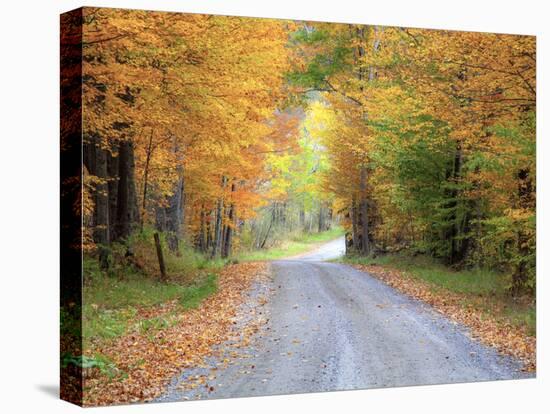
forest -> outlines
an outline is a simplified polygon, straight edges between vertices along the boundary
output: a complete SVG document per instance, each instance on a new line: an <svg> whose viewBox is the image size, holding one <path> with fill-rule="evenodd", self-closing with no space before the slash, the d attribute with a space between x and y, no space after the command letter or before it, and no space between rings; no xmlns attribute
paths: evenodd
<svg viewBox="0 0 550 414"><path fill-rule="evenodd" d="M64 25L82 25L83 246L86 269L124 279L129 268L163 280L189 280L194 271L246 260L248 255L286 246L287 241L316 234L345 235L346 254L351 257L380 257L397 253L430 257L452 270L487 268L506 276L509 297L535 296L536 191L536 38L516 35L467 32L110 9L84 8L81 16L67 16ZM100 282L85 273L84 288Z"/></svg>
<svg viewBox="0 0 550 414"><path fill-rule="evenodd" d="M83 39L84 201L84 229L87 251L123 240L150 225L165 235L167 246L174 252L185 239L189 247L213 257L227 257L240 248L263 248L269 242L272 223L320 231L337 215L346 231L348 251L364 255L407 249L440 258L451 266L488 266L512 273L514 292L534 287L535 227L535 38L521 36L269 20L117 10L85 9Z"/></svg>

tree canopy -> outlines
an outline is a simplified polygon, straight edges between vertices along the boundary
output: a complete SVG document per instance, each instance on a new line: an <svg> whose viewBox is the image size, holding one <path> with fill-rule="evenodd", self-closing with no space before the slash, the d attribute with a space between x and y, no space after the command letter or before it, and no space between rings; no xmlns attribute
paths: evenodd
<svg viewBox="0 0 550 414"><path fill-rule="evenodd" d="M83 120L85 180L84 235L89 251L125 238L147 225L166 233L169 247L177 252L183 240L207 255L228 257L244 243L263 249L280 229L325 230L336 219L346 228L348 253L371 255L406 249L436 257L455 267L488 266L513 274L512 291L534 287L535 261L535 111L536 107L535 38L527 36L307 22L111 9L84 8L83 19Z"/></svg>

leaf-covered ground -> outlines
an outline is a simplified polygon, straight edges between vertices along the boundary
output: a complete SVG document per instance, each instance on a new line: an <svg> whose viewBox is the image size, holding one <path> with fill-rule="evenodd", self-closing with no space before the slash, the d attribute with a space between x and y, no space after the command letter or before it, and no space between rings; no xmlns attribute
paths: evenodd
<svg viewBox="0 0 550 414"><path fill-rule="evenodd" d="M238 310L244 299L244 293L251 287L253 282L267 276L267 265L263 263L243 263L229 266L220 271L218 293L203 301L199 308L185 311L178 310L176 301L161 305L142 309L135 318L146 320L157 317L168 322L164 323L162 329L140 329L128 334L107 345L94 344L89 351L90 355L99 354L106 357L112 365L111 371L94 369L84 371L84 406L106 405L148 401L160 395L172 377L186 368L200 366L206 357L212 354L214 347L230 339ZM240 341L247 341L249 336L255 332L253 319L248 330L244 329L244 335L240 335Z"/></svg>
<svg viewBox="0 0 550 414"><path fill-rule="evenodd" d="M503 354L513 356L521 360L524 364L524 371L536 371L536 337L529 335L526 329L501 321L476 308L466 296L443 289L435 290L427 283L409 276L405 272L385 266L354 264L352 266L362 271L367 272L403 293L430 304L435 309L453 320L469 327L472 337L487 345L494 347Z"/></svg>

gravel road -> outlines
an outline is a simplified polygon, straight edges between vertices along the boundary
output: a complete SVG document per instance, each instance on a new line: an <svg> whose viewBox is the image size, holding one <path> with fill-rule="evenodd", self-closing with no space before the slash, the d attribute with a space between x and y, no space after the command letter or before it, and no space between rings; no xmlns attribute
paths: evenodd
<svg viewBox="0 0 550 414"><path fill-rule="evenodd" d="M220 366L220 358L210 358L206 367L189 370L173 380L165 395L156 401L176 401L190 399L221 398L375 388L524 378L532 376L521 371L521 364L512 358L500 356L494 349L486 347L469 338L467 329L448 320L423 303L403 295L368 274L342 264L323 262L343 254L343 238L320 247L316 252L287 260L276 261L272 265L273 281L254 288L242 311L246 313L253 307L262 309L262 315L269 319L248 347L239 350L240 355L226 367L211 371L211 367ZM189 390L181 389L180 384L187 381L192 375L211 375L207 386ZM270 291L268 303L261 305L254 301L259 292Z"/></svg>

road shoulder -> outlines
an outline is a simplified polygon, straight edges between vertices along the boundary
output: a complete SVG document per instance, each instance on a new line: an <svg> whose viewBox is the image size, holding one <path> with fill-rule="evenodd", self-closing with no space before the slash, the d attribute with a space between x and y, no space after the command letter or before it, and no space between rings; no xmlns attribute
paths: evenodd
<svg viewBox="0 0 550 414"><path fill-rule="evenodd" d="M112 378L97 372L84 378L86 406L94 406L148 402L162 395L172 379L183 371L204 365L206 360L216 354L219 345L231 342L235 348L246 344L259 327L261 320L256 314L249 312L244 320L238 319L243 313L243 304L251 298L247 293L256 286L263 286L269 277L268 263L242 263L228 266L221 271L218 278L219 284L217 293L204 300L198 308L179 312L175 321L169 326L151 332L140 329L118 338L115 342L94 351L106 356L115 364L117 376ZM197 377L192 382L197 386L202 385L208 391L205 378ZM149 313L164 312L161 308L171 304L164 304L153 309L149 309ZM258 303L264 301L263 291L258 290L256 296ZM256 306L249 308L256 311Z"/></svg>
<svg viewBox="0 0 550 414"><path fill-rule="evenodd" d="M410 277L404 272L390 267L375 265L349 264L349 265L378 279L402 293L427 303L440 313L455 321L468 327L472 338L486 345L497 349L501 354L514 357L523 362L525 372L536 372L536 337L528 335L523 329L499 321L474 307L466 305L464 296L454 292L440 289L437 293L425 282Z"/></svg>

